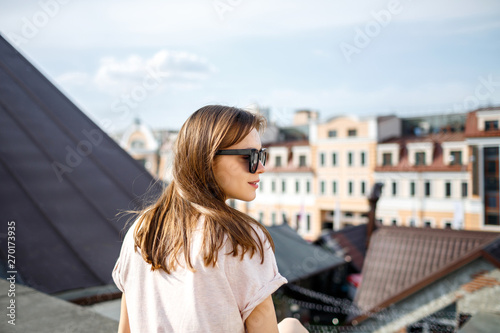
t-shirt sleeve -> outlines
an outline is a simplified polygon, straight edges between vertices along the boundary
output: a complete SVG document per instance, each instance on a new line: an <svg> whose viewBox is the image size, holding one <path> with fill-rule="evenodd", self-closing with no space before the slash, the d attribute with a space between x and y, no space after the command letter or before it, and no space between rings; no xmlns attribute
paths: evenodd
<svg viewBox="0 0 500 333"><path fill-rule="evenodd" d="M130 251L133 251L133 245L134 247L133 238L133 226L128 231L123 241L119 256L112 272L112 277L115 284L120 291L124 292L125 278L124 280L127 270L127 262L129 259L129 255Z"/></svg>
<svg viewBox="0 0 500 333"><path fill-rule="evenodd" d="M274 292L281 286L288 281L279 273L274 253L267 239L264 243L264 261L261 265L261 256L257 251L250 259L250 253L247 252L242 261L240 256L235 257L230 255L226 256L226 263L227 277L240 311L242 319L244 322L254 309L258 305ZM261 240L265 240L265 235L259 227L254 227Z"/></svg>
<svg viewBox="0 0 500 333"><path fill-rule="evenodd" d="M124 292L123 284L121 274L121 266L120 257L119 257L116 262L116 263L112 272L112 277L115 284L120 291Z"/></svg>

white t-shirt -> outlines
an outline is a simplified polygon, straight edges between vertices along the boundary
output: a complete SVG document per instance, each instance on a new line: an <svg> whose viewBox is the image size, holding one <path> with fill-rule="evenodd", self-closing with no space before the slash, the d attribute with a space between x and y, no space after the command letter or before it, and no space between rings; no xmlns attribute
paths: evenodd
<svg viewBox="0 0 500 333"><path fill-rule="evenodd" d="M116 285L125 294L131 332L173 332L184 333L195 332L234 333L245 332L244 323L254 308L287 281L278 271L275 257L268 241L264 242L264 263L261 265L261 257L257 251L251 259L247 251L242 261L240 256L224 255L232 250L230 242L225 242L219 253L216 267L205 267L200 252L203 233L203 219L200 220L194 233L191 251L191 261L196 273L179 266L170 275L162 270L151 271L151 266L144 261L139 250L134 251L133 232L136 224L132 225L125 237L120 254L112 274ZM263 232L258 227L254 228L261 239L265 239Z"/></svg>

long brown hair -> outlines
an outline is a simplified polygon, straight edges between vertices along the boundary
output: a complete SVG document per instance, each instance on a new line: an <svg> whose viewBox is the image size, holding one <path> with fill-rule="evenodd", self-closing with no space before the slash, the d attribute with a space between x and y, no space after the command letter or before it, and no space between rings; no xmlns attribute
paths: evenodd
<svg viewBox="0 0 500 333"><path fill-rule="evenodd" d="M217 150L226 148L239 142L254 128L261 132L265 125L265 119L261 116L237 108L215 105L209 105L194 112L183 125L178 135L174 151L173 179L157 202L140 212L138 222L134 231L135 248L140 248L144 260L151 265L151 270L162 269L169 273L177 267L179 255L183 255L187 268L194 271L190 255L191 239L199 218L203 215L205 220L203 233L202 254L205 266L216 265L219 250L223 247L226 235L233 248L227 255L242 256L248 251L252 257L256 251L264 261L264 244L253 228L261 228L274 251L274 244L266 228L249 216L225 204L225 194L215 179L213 168Z"/></svg>

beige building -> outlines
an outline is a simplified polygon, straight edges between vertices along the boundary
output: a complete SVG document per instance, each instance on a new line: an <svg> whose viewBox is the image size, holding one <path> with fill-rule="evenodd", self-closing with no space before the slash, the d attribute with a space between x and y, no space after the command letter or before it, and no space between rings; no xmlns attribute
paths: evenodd
<svg viewBox="0 0 500 333"><path fill-rule="evenodd" d="M367 215L369 208L367 199L373 184L373 172L376 162L376 152L377 142L386 137L397 135L400 131L400 121L395 117L375 117L361 118L350 116L342 116L333 118L317 125L317 129L311 133L311 145L314 152L312 164L315 171L315 179L314 190L317 195L315 221L314 219L315 230L332 229L337 230L349 225L356 225L367 222Z"/></svg>
<svg viewBox="0 0 500 333"><path fill-rule="evenodd" d="M460 229L473 230L500 231L499 208L499 180L498 153L500 145L500 131L497 126L500 121L500 108L487 108L469 112L466 116L465 131L460 128L452 129L448 127L436 128L434 133L426 133L425 126L415 135L389 139L377 145L377 163L374 174L374 181L384 183L383 193L377 207L377 219L385 225Z"/></svg>
<svg viewBox="0 0 500 333"><path fill-rule="evenodd" d="M256 199L249 203L240 203L238 207L265 225L271 225L287 223L306 239L313 239L315 235L319 234L320 230L313 222L317 214L315 207L316 196L314 192L314 174L311 164L312 157L311 148L308 141L291 141L293 142L271 144L267 145L268 153L268 161L266 165L266 172L260 175L259 187Z"/></svg>
<svg viewBox="0 0 500 333"><path fill-rule="evenodd" d="M367 222L369 206L367 198L374 184L380 181L384 186L377 208L377 219L385 225L500 231L499 218L499 169L498 165L500 108L487 108L468 113L465 127L465 114L454 116L451 127L443 117L435 117L443 127L438 131L427 123L418 120L419 131L414 136L402 135L405 126L413 122L393 116L371 117L338 116L320 123L317 112L306 110L297 111L292 126L279 127L271 123L262 137L263 145L268 148L268 162L260 183L256 199L249 203L231 200L231 205L249 214L266 225L287 223L298 231L305 239L314 240L325 230L334 230ZM171 180L172 150L176 135L175 131L153 131L137 120L119 138L120 144L152 174L166 182ZM462 121L456 121L460 115Z"/></svg>
<svg viewBox="0 0 500 333"><path fill-rule="evenodd" d="M383 191L377 207L377 219L385 225L479 230L481 206L480 198L470 191L472 182L470 158L464 132L457 133L438 133L415 137L405 137L392 139L378 145L377 152L377 164L374 175L375 180L384 184Z"/></svg>
<svg viewBox="0 0 500 333"><path fill-rule="evenodd" d="M177 135L177 131L157 130L153 130L137 119L133 124L126 128L124 132L117 135L116 139L122 148L126 150L129 154L148 170L156 178L168 183L171 179L173 151L173 146Z"/></svg>

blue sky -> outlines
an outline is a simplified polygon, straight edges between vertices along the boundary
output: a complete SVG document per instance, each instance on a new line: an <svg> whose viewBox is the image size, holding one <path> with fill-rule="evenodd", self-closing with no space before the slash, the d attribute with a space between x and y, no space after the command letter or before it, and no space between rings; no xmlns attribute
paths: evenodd
<svg viewBox="0 0 500 333"><path fill-rule="evenodd" d="M396 114L406 116L467 111L475 107L500 104L500 2L484 0L472 1L453 0L329 1L196 0L188 1L114 1L39 0L19 2L0 0L0 32L8 39L95 121L109 132L118 131L138 117L154 128L179 128L189 115L203 105L215 103L246 107L253 104L271 108L272 119L283 125L290 123L294 110L305 108L319 111L322 118L345 114L372 115Z"/></svg>

